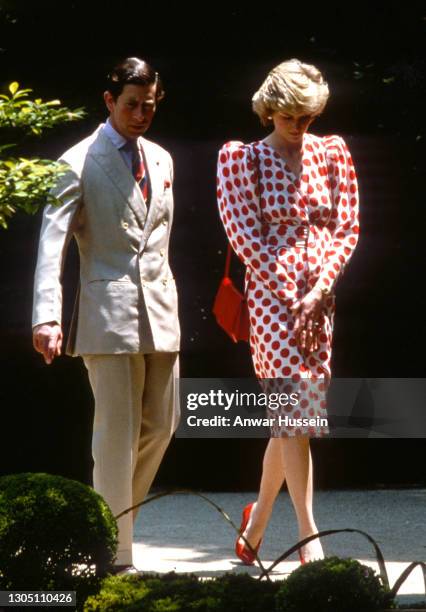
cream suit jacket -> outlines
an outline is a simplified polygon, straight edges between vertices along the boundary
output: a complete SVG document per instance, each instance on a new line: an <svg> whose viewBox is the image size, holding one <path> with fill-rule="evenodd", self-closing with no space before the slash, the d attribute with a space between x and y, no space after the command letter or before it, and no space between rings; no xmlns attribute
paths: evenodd
<svg viewBox="0 0 426 612"><path fill-rule="evenodd" d="M101 125L94 133L64 153L60 160L69 165L69 171L59 181L53 192L61 202L60 206L46 206L43 216L35 278L33 313L33 326L51 321L61 323L62 301L61 274L68 244L73 235L76 239L80 257L80 283L66 351L69 355L166 352L178 352L180 339L176 287L169 265L168 256L169 240L173 214L173 197L172 192L173 170L171 157L163 148L144 138L140 139L144 152L151 188L151 196L148 208L140 190L119 152L104 132Z"/></svg>

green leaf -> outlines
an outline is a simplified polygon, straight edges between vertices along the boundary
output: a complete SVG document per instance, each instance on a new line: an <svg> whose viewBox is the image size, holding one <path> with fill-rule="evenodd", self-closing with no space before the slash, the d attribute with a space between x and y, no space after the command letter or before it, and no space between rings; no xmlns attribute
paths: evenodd
<svg viewBox="0 0 426 612"><path fill-rule="evenodd" d="M14 158L6 158L5 150L17 144L0 144L0 228L7 228L8 220L19 210L29 214L33 214L42 207L49 203L56 206L61 203L49 192L57 183L59 177L63 176L68 170L67 166L50 160L24 157ZM82 118L86 114L82 108L72 109L62 106L59 100L52 100L44 103L40 97L33 100L29 98L30 89L19 89L19 83L14 81L8 86L11 97L0 93L0 128L17 129L27 135L34 134L38 136L46 129L52 128L57 125Z"/></svg>
<svg viewBox="0 0 426 612"><path fill-rule="evenodd" d="M9 86L9 90L12 94L13 95L16 93L19 87L19 83L15 81L16 82L12 82Z"/></svg>
<svg viewBox="0 0 426 612"><path fill-rule="evenodd" d="M16 146L15 144L3 144L5 145L0 145L0 153L4 150L10 148L12 148Z"/></svg>

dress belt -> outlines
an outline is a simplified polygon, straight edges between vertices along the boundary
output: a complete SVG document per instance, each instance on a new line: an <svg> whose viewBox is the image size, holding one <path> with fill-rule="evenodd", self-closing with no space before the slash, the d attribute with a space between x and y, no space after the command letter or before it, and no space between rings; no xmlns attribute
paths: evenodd
<svg viewBox="0 0 426 612"><path fill-rule="evenodd" d="M318 263L321 267L323 257L328 250L331 242L331 234L329 229L325 226L321 226L313 224L302 224L298 225L282 224L268 224L268 234L265 238L269 247L273 246L274 250L281 248L306 248L308 259L308 265L311 272L313 273L318 271ZM325 248L321 248L322 255L319 255L317 250L323 240ZM279 232L279 228L284 226L286 227L286 233L282 235ZM274 244L269 243L269 239L274 236Z"/></svg>

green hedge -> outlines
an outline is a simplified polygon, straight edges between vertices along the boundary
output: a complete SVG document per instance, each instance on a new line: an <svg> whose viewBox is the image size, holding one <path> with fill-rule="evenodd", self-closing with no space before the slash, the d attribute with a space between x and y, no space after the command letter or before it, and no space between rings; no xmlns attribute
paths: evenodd
<svg viewBox="0 0 426 612"><path fill-rule="evenodd" d="M215 579L201 580L192 575L170 573L162 576L156 575L146 576L110 577L105 580L98 595L89 597L84 607L84 612L134 612L138 611L148 612L195 611L200 612L215 611L238 612L245 610L252 612L264 612L275 610L275 597L279 589L279 583L264 581L260 582L247 575L226 575Z"/></svg>
<svg viewBox="0 0 426 612"><path fill-rule="evenodd" d="M117 546L117 527L116 522L106 502L91 488L78 482L58 476L39 473L24 473L0 478L0 589L5 590L67 590L76 589L81 591L81 597L99 587L99 577L104 577L111 569Z"/></svg>
<svg viewBox="0 0 426 612"><path fill-rule="evenodd" d="M384 586L371 568L352 559L343 559L336 557L329 557L322 560L312 562L295 569L283 583L277 597L278 609L287 612L298 612L306 610L311 610L317 612L374 612L395 607L389 592Z"/></svg>
<svg viewBox="0 0 426 612"><path fill-rule="evenodd" d="M304 565L293 572L286 580L270 582L265 580L260 581L246 574L242 575L227 574L214 579L202 580L193 575L178 574L111 577L104 580L99 594L88 598L84 607L84 612L134 612L138 611L151 612L193 611L202 612L224 611L233 612L377 612L394 607L388 593L371 569L354 560L332 557Z"/></svg>

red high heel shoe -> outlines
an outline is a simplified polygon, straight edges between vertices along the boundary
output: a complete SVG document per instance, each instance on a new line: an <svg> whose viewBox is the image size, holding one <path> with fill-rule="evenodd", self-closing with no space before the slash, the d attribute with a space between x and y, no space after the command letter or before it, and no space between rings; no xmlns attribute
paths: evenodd
<svg viewBox="0 0 426 612"><path fill-rule="evenodd" d="M255 554L257 554L261 544L262 537L256 547L253 547L253 551L247 547L244 541L240 542L240 537L245 530L250 518L251 513L254 503L249 503L243 510L242 517L242 521L240 526L239 535L237 538L235 545L235 553L245 565L254 565L256 557Z"/></svg>

